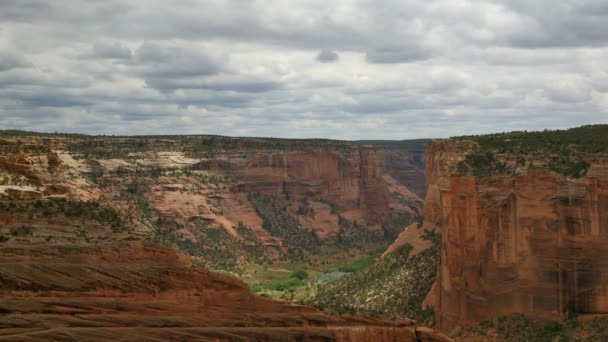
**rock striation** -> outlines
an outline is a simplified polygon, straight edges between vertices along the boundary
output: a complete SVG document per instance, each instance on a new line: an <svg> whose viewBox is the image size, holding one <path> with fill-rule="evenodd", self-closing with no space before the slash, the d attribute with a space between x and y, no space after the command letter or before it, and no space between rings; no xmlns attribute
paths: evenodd
<svg viewBox="0 0 608 342"><path fill-rule="evenodd" d="M195 264L192 259L169 246L158 243L148 228L136 222L121 222L111 209L97 204L46 197L13 196L0 196L0 334L0 341L81 341L85 340L190 341L449 341L442 334L416 326L411 320L389 321L366 317L330 316L310 307L272 300L253 294L244 283L231 276L209 271Z"/></svg>
<svg viewBox="0 0 608 342"><path fill-rule="evenodd" d="M567 317L574 314L608 314L608 156L597 153L586 158L591 164L585 175L579 178L568 177L546 168L534 168L518 169L512 173L478 177L455 172L455 167L477 145L473 141L450 140L446 141L433 141L428 150L426 167L427 189L424 212L424 228L438 228L442 234L441 260L433 293L430 300L435 308L438 327L443 331L498 316L520 313L549 318ZM539 159L503 154L498 157L506 163L538 163Z"/></svg>

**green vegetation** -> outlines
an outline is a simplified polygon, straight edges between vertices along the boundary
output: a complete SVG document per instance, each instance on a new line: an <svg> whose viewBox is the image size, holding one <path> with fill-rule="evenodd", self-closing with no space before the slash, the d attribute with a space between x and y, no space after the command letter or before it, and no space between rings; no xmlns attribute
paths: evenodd
<svg viewBox="0 0 608 342"><path fill-rule="evenodd" d="M59 217L87 219L95 221L103 225L109 226L115 232L121 231L126 228L124 225L125 221L118 211L113 208L102 205L98 202L94 201L74 201L61 198L50 198L47 200L11 195L13 196L0 196L0 212L10 213L19 215L27 215L30 220L55 218ZM27 235L32 232L26 226L12 229L11 234L16 236Z"/></svg>
<svg viewBox="0 0 608 342"><path fill-rule="evenodd" d="M587 172L591 165L590 163L584 160L571 160L567 158L552 158L548 164L548 168L556 172L572 178L578 178L586 175Z"/></svg>
<svg viewBox="0 0 608 342"><path fill-rule="evenodd" d="M395 240L402 231L409 225L416 220L407 215L402 213L393 213L389 219L382 225L382 229L384 233L384 237L386 240L391 242Z"/></svg>
<svg viewBox="0 0 608 342"><path fill-rule="evenodd" d="M290 215L287 210L287 204L276 197L264 195L257 193L250 193L248 196L249 201L251 202L257 213L263 220L262 227L272 235L283 240L284 244L287 248L287 252L290 259L295 260L303 260L305 257L305 252L317 252L320 244L316 236L311 232L305 230L300 224L298 220Z"/></svg>
<svg viewBox="0 0 608 342"><path fill-rule="evenodd" d="M589 125L565 130L547 130L536 132L521 131L486 135L465 136L450 138L454 140L471 140L477 143L476 148L467 155L464 160L455 166L455 171L462 174L469 174L478 177L484 177L505 174L513 174L519 169L525 168L530 169L547 168L568 177L576 178L584 176L591 165L588 160L592 154L608 153L608 125ZM517 156L516 161L510 164L500 158L505 155Z"/></svg>
<svg viewBox="0 0 608 342"><path fill-rule="evenodd" d="M484 151L476 150L466 155L465 159L457 164L457 172L464 174L471 174L477 177L485 177L502 174L513 174L513 169L508 167L507 164L497 159L494 153L489 151Z"/></svg>
<svg viewBox="0 0 608 342"><path fill-rule="evenodd" d="M369 265L374 261L376 257L373 255L368 255L350 264L341 267L338 269L342 272L350 273L358 271Z"/></svg>
<svg viewBox="0 0 608 342"><path fill-rule="evenodd" d="M348 247L360 247L371 244L383 242L383 237L371 231L366 227L360 224L356 221L351 222L343 216L339 216L339 222L340 232L338 237L338 241L340 245Z"/></svg>
<svg viewBox="0 0 608 342"><path fill-rule="evenodd" d="M364 314L383 317L406 317L427 320L433 318L432 311L421 309L421 304L434 282L439 261L439 256L441 236L435 232L426 230L422 237L433 242L431 247L415 256L409 257L413 246L407 245L402 247L389 254L370 263L365 259L355 264L355 271L331 282L319 284L316 295L307 303L329 311L344 314Z"/></svg>
<svg viewBox="0 0 608 342"><path fill-rule="evenodd" d="M240 223L236 230L246 241L242 241L229 234L222 226L213 226L201 219L194 220L185 227L178 225L170 219L159 219L156 224L156 234L160 240L176 246L186 254L196 257L205 267L217 270L233 271L238 273L242 272L237 259L242 256L246 262L265 263L269 261L265 247L260 243L252 232L245 226ZM189 234L185 235L186 230Z"/></svg>
<svg viewBox="0 0 608 342"><path fill-rule="evenodd" d="M261 282L257 281L249 284L251 290L254 292L267 297L279 297L292 299L295 291L310 284L306 280L308 277L308 272L301 270L295 270L290 274L288 278L282 278L266 282Z"/></svg>
<svg viewBox="0 0 608 342"><path fill-rule="evenodd" d="M608 152L608 124L590 125L563 130L547 130L535 132L521 131L483 135L462 136L451 138L457 140L471 140L477 142L483 149L495 151L497 153L502 153L519 155L538 154L546 154L569 155L573 153L604 153Z"/></svg>
<svg viewBox="0 0 608 342"><path fill-rule="evenodd" d="M333 215L338 215L340 214L340 210L339 206L335 203L323 198L320 198L319 201L326 204L330 206L330 213Z"/></svg>
<svg viewBox="0 0 608 342"><path fill-rule="evenodd" d="M290 276L291 278L295 278L300 280L304 280L308 278L308 274L306 271L302 270L294 270Z"/></svg>
<svg viewBox="0 0 608 342"><path fill-rule="evenodd" d="M487 336L493 334L497 336L499 340L509 342L523 342L527 341L550 342L558 341L563 342L589 341L593 342L608 341L608 317L597 317L593 319L581 320L576 316L563 322L533 319L520 314L515 314L510 316L504 316L500 317L495 320L487 320L482 322L478 325L467 330L468 333L475 335Z"/></svg>

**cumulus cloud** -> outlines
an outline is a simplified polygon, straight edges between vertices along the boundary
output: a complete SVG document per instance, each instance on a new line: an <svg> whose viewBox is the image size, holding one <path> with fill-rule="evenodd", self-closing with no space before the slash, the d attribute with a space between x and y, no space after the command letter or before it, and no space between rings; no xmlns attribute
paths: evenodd
<svg viewBox="0 0 608 342"><path fill-rule="evenodd" d="M330 63L335 62L339 60L339 55L335 52L330 50L324 49L319 52L319 53L316 58L316 60L322 63Z"/></svg>
<svg viewBox="0 0 608 342"><path fill-rule="evenodd" d="M445 136L516 129L558 128L605 121L608 99L608 7L603 0L526 1L522 0L452 0L310 1L296 3L272 0L254 2L237 0L189 1L186 5L154 0L143 3L122 0L86 1L0 0L0 123L2 128L118 134L177 133L207 133L231 135L338 138L343 139L397 139Z"/></svg>

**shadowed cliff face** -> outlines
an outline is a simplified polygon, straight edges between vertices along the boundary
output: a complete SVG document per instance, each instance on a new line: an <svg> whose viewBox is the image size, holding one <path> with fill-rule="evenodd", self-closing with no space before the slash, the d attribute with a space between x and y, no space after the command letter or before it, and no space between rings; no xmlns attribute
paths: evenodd
<svg viewBox="0 0 608 342"><path fill-rule="evenodd" d="M232 176L236 179L235 190L241 193L261 193L285 197L291 200L323 198L333 202L344 209L359 211L355 215L371 226L381 224L389 215L389 191L382 177L384 152L380 150L361 148L346 152L342 152L325 148L309 150L288 152L255 152L240 160L202 161L194 166L195 170L213 171ZM399 169L400 165L391 165ZM409 166L401 164L401 168Z"/></svg>
<svg viewBox="0 0 608 342"><path fill-rule="evenodd" d="M454 167L474 147L470 141L435 141L430 147L427 160L427 193L424 212L425 227L439 227L443 236L441 262L438 272L437 287L433 297L439 328L445 330L458 325L466 325L489 318L518 312L545 317L566 317L571 314L608 313L608 192L608 158L599 154L592 156L586 176L579 178L568 178L553 171L532 169L520 170L509 175L477 177L453 173ZM501 156L507 163L513 158Z"/></svg>

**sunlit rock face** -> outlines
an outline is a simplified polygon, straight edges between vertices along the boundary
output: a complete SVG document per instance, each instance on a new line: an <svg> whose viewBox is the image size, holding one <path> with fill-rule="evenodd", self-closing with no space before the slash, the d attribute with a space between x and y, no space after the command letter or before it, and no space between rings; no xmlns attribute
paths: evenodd
<svg viewBox="0 0 608 342"><path fill-rule="evenodd" d="M608 158L598 155L591 161L591 165L585 177L571 179L549 170L528 170L511 175L498 175L484 178L455 174L452 166L463 158L474 144L467 141L436 141L431 144L427 160L427 195L425 205L425 226L439 228L443 236L441 259L434 302L439 327L444 330L498 316L516 312L547 317L565 317L571 314L608 313Z"/></svg>

